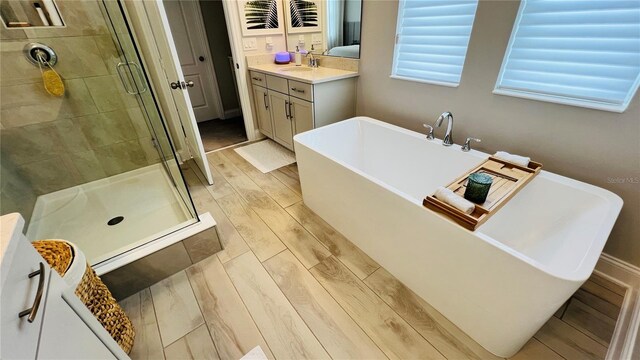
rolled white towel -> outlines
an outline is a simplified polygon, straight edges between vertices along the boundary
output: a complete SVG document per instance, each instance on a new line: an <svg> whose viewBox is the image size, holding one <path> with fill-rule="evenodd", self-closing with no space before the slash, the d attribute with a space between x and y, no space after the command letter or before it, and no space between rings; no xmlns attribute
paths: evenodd
<svg viewBox="0 0 640 360"><path fill-rule="evenodd" d="M509 152L501 151L497 151L494 155L494 157L498 158L505 161L525 167L528 167L530 161L530 157L525 157L508 153Z"/></svg>
<svg viewBox="0 0 640 360"><path fill-rule="evenodd" d="M452 191L447 188L442 187L438 187L434 195L436 198L454 207L467 214L471 214L475 209L475 205L471 202L456 194Z"/></svg>

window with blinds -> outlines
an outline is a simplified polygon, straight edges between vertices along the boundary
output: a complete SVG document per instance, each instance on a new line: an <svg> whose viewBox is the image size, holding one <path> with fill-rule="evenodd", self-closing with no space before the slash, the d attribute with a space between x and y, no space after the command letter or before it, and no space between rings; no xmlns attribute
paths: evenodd
<svg viewBox="0 0 640 360"><path fill-rule="evenodd" d="M640 0L523 0L519 10L497 82L494 93L611 111L622 112L626 109L638 88L640 81Z"/></svg>
<svg viewBox="0 0 640 360"><path fill-rule="evenodd" d="M448 86L458 86L460 81L478 0L401 0L399 6L392 76L394 78L430 83Z"/></svg>

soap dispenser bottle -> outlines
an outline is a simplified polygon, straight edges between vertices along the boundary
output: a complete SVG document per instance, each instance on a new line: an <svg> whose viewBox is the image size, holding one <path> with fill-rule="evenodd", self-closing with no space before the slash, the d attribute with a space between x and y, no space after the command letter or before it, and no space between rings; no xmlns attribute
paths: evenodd
<svg viewBox="0 0 640 360"><path fill-rule="evenodd" d="M302 64L302 57L299 48L299 46L296 46L295 59L295 65L297 66L301 66Z"/></svg>

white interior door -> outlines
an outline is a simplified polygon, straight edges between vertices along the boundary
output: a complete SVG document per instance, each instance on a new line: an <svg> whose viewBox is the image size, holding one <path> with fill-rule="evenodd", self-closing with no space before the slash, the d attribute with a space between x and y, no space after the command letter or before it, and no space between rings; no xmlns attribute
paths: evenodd
<svg viewBox="0 0 640 360"><path fill-rule="evenodd" d="M164 0L163 3L170 26L185 82L192 82L193 86L188 87L191 104L198 122L219 118L222 118L224 113L218 87L201 13L198 1L186 1Z"/></svg>
<svg viewBox="0 0 640 360"><path fill-rule="evenodd" d="M146 1L141 4L143 4L150 26L153 31L153 35L160 59L161 66L165 76L165 83L156 84L156 86L166 87L169 90L171 82L184 83L184 78L181 68L176 48L173 41L170 27L165 10L161 2L157 1ZM169 91L176 109L180 124L184 131L185 141L191 156L200 170L207 180L209 184L213 184L213 180L198 128L196 119L189 95L185 88L179 87L179 88Z"/></svg>

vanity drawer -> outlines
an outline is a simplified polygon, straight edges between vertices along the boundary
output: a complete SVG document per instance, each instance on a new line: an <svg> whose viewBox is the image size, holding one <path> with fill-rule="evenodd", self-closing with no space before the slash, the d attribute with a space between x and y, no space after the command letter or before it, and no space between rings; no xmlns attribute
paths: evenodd
<svg viewBox="0 0 640 360"><path fill-rule="evenodd" d="M265 74L253 71L250 71L250 75L251 81L252 84L260 86L267 87L266 79L266 75Z"/></svg>
<svg viewBox="0 0 640 360"><path fill-rule="evenodd" d="M308 101L313 102L313 95L312 90L313 88L311 84L304 83L296 81L289 80L289 92L288 90L289 95Z"/></svg>
<svg viewBox="0 0 640 360"><path fill-rule="evenodd" d="M287 79L270 75L267 75L268 89L273 90L284 94L288 94L288 84Z"/></svg>

